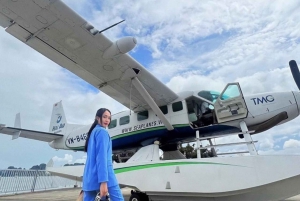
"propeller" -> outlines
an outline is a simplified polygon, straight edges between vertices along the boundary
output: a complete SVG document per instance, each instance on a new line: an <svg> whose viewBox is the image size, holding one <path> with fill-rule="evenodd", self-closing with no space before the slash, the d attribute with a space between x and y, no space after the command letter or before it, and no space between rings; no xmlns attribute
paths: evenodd
<svg viewBox="0 0 300 201"><path fill-rule="evenodd" d="M298 66L295 60L291 60L289 63L289 64L291 71L292 74L295 81L297 85L299 90L300 90L300 75Z"/></svg>

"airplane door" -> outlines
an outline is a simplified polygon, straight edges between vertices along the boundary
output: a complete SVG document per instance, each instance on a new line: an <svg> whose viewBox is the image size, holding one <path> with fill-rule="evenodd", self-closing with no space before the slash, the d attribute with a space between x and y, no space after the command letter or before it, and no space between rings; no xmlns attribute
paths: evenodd
<svg viewBox="0 0 300 201"><path fill-rule="evenodd" d="M217 120L218 123L221 123L238 119L246 118L248 113L247 107L245 102L243 96L239 83L228 83L214 104L214 107Z"/></svg>

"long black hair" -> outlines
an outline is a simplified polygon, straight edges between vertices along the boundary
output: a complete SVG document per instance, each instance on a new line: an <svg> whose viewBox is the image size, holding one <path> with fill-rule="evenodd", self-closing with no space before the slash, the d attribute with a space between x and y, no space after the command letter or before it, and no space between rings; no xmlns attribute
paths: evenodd
<svg viewBox="0 0 300 201"><path fill-rule="evenodd" d="M87 152L89 139L90 137L90 135L92 131L96 126L98 123L97 119L95 117L95 119L87 134L87 138L85 144L84 151ZM105 108L101 108L97 111L96 116L97 117L101 118L100 119L100 123L102 124L102 117L105 111L107 111L111 114L110 110L109 110Z"/></svg>

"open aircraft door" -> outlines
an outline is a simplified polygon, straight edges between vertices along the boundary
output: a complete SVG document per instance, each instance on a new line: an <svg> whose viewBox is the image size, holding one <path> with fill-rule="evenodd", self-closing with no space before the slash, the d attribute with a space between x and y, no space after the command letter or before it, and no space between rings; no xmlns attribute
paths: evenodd
<svg viewBox="0 0 300 201"><path fill-rule="evenodd" d="M239 83L229 83L222 92L216 101L215 100L214 106L217 122L220 123L240 119L247 117L248 113L248 111Z"/></svg>

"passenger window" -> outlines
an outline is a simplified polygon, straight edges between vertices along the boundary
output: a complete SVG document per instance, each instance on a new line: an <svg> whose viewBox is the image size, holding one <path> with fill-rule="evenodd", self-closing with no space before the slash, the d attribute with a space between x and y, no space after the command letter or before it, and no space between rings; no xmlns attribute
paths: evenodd
<svg viewBox="0 0 300 201"><path fill-rule="evenodd" d="M149 116L148 111L142 111L144 112L139 112L137 115L137 120L140 121L148 119Z"/></svg>
<svg viewBox="0 0 300 201"><path fill-rule="evenodd" d="M125 117L121 117L120 120L120 125L124 125L129 123L130 121L130 117L128 116L123 116Z"/></svg>
<svg viewBox="0 0 300 201"><path fill-rule="evenodd" d="M168 112L168 107L166 105L164 106L159 107L163 114L167 114Z"/></svg>
<svg viewBox="0 0 300 201"><path fill-rule="evenodd" d="M115 128L117 125L117 120L115 119L114 121L113 119L108 127L110 129Z"/></svg>
<svg viewBox="0 0 300 201"><path fill-rule="evenodd" d="M180 101L178 102L176 102L172 104L173 113L174 112L181 111L183 108L182 102Z"/></svg>

